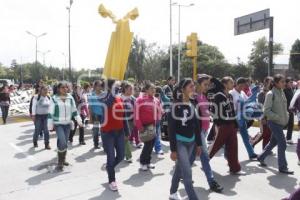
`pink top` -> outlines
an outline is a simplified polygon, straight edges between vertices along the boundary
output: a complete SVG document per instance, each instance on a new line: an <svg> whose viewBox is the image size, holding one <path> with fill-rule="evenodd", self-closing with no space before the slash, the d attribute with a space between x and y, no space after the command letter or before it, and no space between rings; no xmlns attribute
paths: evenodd
<svg viewBox="0 0 300 200"><path fill-rule="evenodd" d="M202 94L198 94L197 97L198 106L200 110L200 114L201 118L200 117L201 125L201 129L207 131L209 129L210 125L210 120L209 107L209 103L206 96Z"/></svg>

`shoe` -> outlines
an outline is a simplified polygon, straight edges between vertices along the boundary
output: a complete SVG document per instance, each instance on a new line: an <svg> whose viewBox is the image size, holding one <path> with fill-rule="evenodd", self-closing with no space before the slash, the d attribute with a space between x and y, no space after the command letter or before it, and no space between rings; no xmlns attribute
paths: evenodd
<svg viewBox="0 0 300 200"><path fill-rule="evenodd" d="M148 166L146 165L141 165L140 169L143 171L148 171Z"/></svg>
<svg viewBox="0 0 300 200"><path fill-rule="evenodd" d="M258 156L257 154L254 154L248 158L251 160L256 160Z"/></svg>
<svg viewBox="0 0 300 200"><path fill-rule="evenodd" d="M155 169L155 165L150 163L150 164L147 165L147 168L150 169Z"/></svg>
<svg viewBox="0 0 300 200"><path fill-rule="evenodd" d="M290 169L285 169L283 170L279 170L280 173L289 175L293 175L294 173L295 172L288 170Z"/></svg>
<svg viewBox="0 0 300 200"><path fill-rule="evenodd" d="M36 148L38 147L38 143L36 142L33 143L35 149Z"/></svg>
<svg viewBox="0 0 300 200"><path fill-rule="evenodd" d="M300 161L299 159L298 164L300 167Z"/></svg>
<svg viewBox="0 0 300 200"><path fill-rule="evenodd" d="M130 159L124 159L127 161L125 162L132 163L132 158L128 158Z"/></svg>
<svg viewBox="0 0 300 200"><path fill-rule="evenodd" d="M82 145L86 145L87 144L83 141L78 144Z"/></svg>
<svg viewBox="0 0 300 200"><path fill-rule="evenodd" d="M100 147L98 146L94 146L94 149L100 149Z"/></svg>
<svg viewBox="0 0 300 200"><path fill-rule="evenodd" d="M118 191L118 188L116 182L112 182L110 183L109 184L109 188L110 190L116 192L114 191Z"/></svg>
<svg viewBox="0 0 300 200"><path fill-rule="evenodd" d="M210 189L211 190L217 193L221 193L223 191L223 187L222 187L215 181L214 180L211 184Z"/></svg>
<svg viewBox="0 0 300 200"><path fill-rule="evenodd" d="M287 144L292 145L294 144L293 140L287 140L287 142L286 140Z"/></svg>
<svg viewBox="0 0 300 200"><path fill-rule="evenodd" d="M161 150L155 153L158 155L164 155L164 154L163 150Z"/></svg>
<svg viewBox="0 0 300 200"><path fill-rule="evenodd" d="M178 195L177 191L176 193L170 194L169 199L172 200L181 200L182 198Z"/></svg>
<svg viewBox="0 0 300 200"><path fill-rule="evenodd" d="M48 143L46 146L45 144L45 149L47 150L51 150L51 148Z"/></svg>
<svg viewBox="0 0 300 200"><path fill-rule="evenodd" d="M263 161L265 160L261 160L258 156L257 159L259 163L259 166L263 167L267 167L267 164Z"/></svg>

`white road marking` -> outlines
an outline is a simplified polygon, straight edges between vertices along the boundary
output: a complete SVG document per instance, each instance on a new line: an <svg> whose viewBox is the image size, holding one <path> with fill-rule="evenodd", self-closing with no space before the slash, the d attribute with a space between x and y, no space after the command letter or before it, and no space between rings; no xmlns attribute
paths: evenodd
<svg viewBox="0 0 300 200"><path fill-rule="evenodd" d="M36 158L35 157L30 155L25 151L19 147L12 143L10 143L8 144L18 152L24 155L26 158L27 159L31 161L36 161Z"/></svg>

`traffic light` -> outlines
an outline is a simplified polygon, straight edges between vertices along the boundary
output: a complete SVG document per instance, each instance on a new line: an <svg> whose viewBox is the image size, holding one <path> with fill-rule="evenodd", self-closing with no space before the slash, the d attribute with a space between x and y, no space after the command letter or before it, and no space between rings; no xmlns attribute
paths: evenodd
<svg viewBox="0 0 300 200"><path fill-rule="evenodd" d="M186 47L187 47L186 56L189 57L197 57L197 46L198 40L197 33L192 33L191 35L187 36Z"/></svg>

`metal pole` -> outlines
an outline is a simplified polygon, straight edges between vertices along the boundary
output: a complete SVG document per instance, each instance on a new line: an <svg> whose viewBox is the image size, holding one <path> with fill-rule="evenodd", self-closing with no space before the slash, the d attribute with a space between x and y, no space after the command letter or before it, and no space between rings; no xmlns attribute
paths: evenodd
<svg viewBox="0 0 300 200"><path fill-rule="evenodd" d="M38 46L38 38L39 37L35 36L36 42L36 46L35 59L35 66L37 69L37 60Z"/></svg>
<svg viewBox="0 0 300 200"><path fill-rule="evenodd" d="M68 10L68 31L69 47L69 81L72 82L73 82L72 78L71 59L71 16L70 18L71 12L71 3L70 1L70 6Z"/></svg>
<svg viewBox="0 0 300 200"><path fill-rule="evenodd" d="M180 24L181 19L180 21L181 15L181 5L178 5L178 10L179 8L178 13L179 11L178 16L178 77L177 79L179 83L180 79L180 73L181 57L181 49L180 36L181 22Z"/></svg>
<svg viewBox="0 0 300 200"><path fill-rule="evenodd" d="M270 22L269 35L269 57L268 72L268 76L271 76L273 73L273 17L270 17L269 24Z"/></svg>
<svg viewBox="0 0 300 200"><path fill-rule="evenodd" d="M169 52L170 56L170 76L173 76L173 54L172 49L173 51L172 44L172 0L170 0L170 48L169 46L170 50L170 54Z"/></svg>

